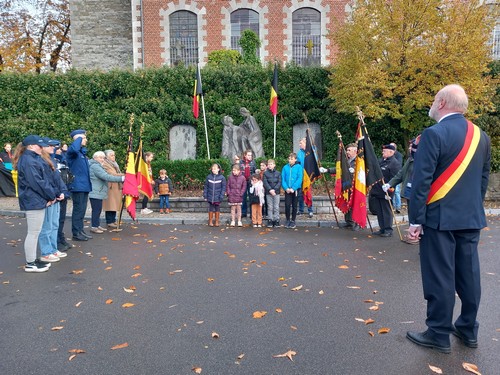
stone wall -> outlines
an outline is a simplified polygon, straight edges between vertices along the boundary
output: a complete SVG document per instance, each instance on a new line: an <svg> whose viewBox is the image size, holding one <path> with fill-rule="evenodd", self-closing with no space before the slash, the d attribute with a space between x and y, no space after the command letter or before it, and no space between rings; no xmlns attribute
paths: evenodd
<svg viewBox="0 0 500 375"><path fill-rule="evenodd" d="M500 202L500 173L493 173L495 174L490 174L490 178L488 188L486 195L486 201L493 202Z"/></svg>
<svg viewBox="0 0 500 375"><path fill-rule="evenodd" d="M100 69L106 71L114 68L133 69L132 17L131 12L131 0L69 0L71 21L72 57L72 64L74 68Z"/></svg>

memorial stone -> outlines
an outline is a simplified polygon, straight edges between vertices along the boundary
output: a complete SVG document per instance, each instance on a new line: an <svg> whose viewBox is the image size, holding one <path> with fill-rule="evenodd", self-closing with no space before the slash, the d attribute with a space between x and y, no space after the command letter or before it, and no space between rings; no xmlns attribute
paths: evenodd
<svg viewBox="0 0 500 375"><path fill-rule="evenodd" d="M196 159L196 129L189 125L176 125L170 129L170 160L177 160Z"/></svg>

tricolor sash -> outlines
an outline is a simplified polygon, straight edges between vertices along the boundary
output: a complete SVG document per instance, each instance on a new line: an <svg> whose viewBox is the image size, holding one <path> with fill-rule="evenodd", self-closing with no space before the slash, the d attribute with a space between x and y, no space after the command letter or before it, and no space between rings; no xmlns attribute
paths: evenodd
<svg viewBox="0 0 500 375"><path fill-rule="evenodd" d="M479 143L481 135L479 127L475 125L471 122L467 120L467 131L464 143L462 149L456 158L448 167L431 185L430 191L426 203L430 204L444 198L446 195L458 181L470 163Z"/></svg>

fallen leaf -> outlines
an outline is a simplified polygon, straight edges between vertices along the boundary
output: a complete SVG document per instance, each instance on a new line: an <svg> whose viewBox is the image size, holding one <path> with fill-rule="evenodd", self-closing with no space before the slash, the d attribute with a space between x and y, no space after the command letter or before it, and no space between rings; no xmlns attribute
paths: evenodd
<svg viewBox="0 0 500 375"><path fill-rule="evenodd" d="M274 310L278 313L282 313L282 309L281 308L277 308Z"/></svg>
<svg viewBox="0 0 500 375"><path fill-rule="evenodd" d="M99 286L97 289L100 291L104 290L103 289L103 288Z"/></svg>
<svg viewBox="0 0 500 375"><path fill-rule="evenodd" d="M51 330L54 331L62 330L64 327L62 326L54 326L56 327L52 327Z"/></svg>
<svg viewBox="0 0 500 375"><path fill-rule="evenodd" d="M79 302L75 304L75 307L79 307L83 301L79 301Z"/></svg>
<svg viewBox="0 0 500 375"><path fill-rule="evenodd" d="M267 311L255 311L253 314L253 318L255 319L259 319L263 317L267 314Z"/></svg>
<svg viewBox="0 0 500 375"><path fill-rule="evenodd" d="M216 332L212 332L211 337L217 339L220 337L218 333Z"/></svg>
<svg viewBox="0 0 500 375"><path fill-rule="evenodd" d="M122 304L123 309L124 308L127 308L135 306L135 304L131 303L126 303Z"/></svg>
<svg viewBox="0 0 500 375"><path fill-rule="evenodd" d="M113 269L111 268L113 267L109 266L105 268L106 271L109 270Z"/></svg>
<svg viewBox="0 0 500 375"><path fill-rule="evenodd" d="M337 268L341 269L349 269L349 266L345 265L342 265Z"/></svg>
<svg viewBox="0 0 500 375"><path fill-rule="evenodd" d="M433 366L429 364L430 365L428 365L431 370L435 373L439 374L443 374L443 372L440 367Z"/></svg>
<svg viewBox="0 0 500 375"><path fill-rule="evenodd" d="M76 354L72 354L68 359L70 361L72 361L76 356Z"/></svg>
<svg viewBox="0 0 500 375"><path fill-rule="evenodd" d="M79 349L71 349L68 351L69 353L80 354L85 353L85 350Z"/></svg>
<svg viewBox="0 0 500 375"><path fill-rule="evenodd" d="M237 357L237 359L241 359L246 355L243 353L241 354Z"/></svg>
<svg viewBox="0 0 500 375"><path fill-rule="evenodd" d="M113 300L112 299L108 299L104 302L107 304L112 304L113 302Z"/></svg>
<svg viewBox="0 0 500 375"><path fill-rule="evenodd" d="M481 375L477 366L471 363L463 362L462 365L465 370L469 372L473 373L477 375Z"/></svg>
<svg viewBox="0 0 500 375"><path fill-rule="evenodd" d="M293 262L301 264L309 263L309 261L307 260L296 260Z"/></svg>
<svg viewBox="0 0 500 375"><path fill-rule="evenodd" d="M297 327L292 325L292 326L289 327L293 330L297 330L298 328Z"/></svg>
<svg viewBox="0 0 500 375"><path fill-rule="evenodd" d="M375 322L376 321L370 318L364 321L365 325L371 324Z"/></svg>
<svg viewBox="0 0 500 375"><path fill-rule="evenodd" d="M131 276L132 278L136 278L142 275L141 273L136 273Z"/></svg>
<svg viewBox="0 0 500 375"><path fill-rule="evenodd" d="M324 293L323 289L322 291L321 289L318 293L321 295L325 294Z"/></svg>
<svg viewBox="0 0 500 375"><path fill-rule="evenodd" d="M112 347L111 350L121 349L124 348L128 347L128 343L126 341L125 343L119 344Z"/></svg>
<svg viewBox="0 0 500 375"><path fill-rule="evenodd" d="M194 372L197 374L201 374L202 370L202 368L200 367L193 367L192 370Z"/></svg>
<svg viewBox="0 0 500 375"><path fill-rule="evenodd" d="M216 279L212 278L207 278L208 283L209 282L212 282Z"/></svg>
<svg viewBox="0 0 500 375"><path fill-rule="evenodd" d="M363 301L366 303L373 303L374 301L370 299L366 300Z"/></svg>
<svg viewBox="0 0 500 375"><path fill-rule="evenodd" d="M291 289L291 291L298 291L302 289L303 287L303 285L298 285L300 286L297 286Z"/></svg>
<svg viewBox="0 0 500 375"><path fill-rule="evenodd" d="M133 293L134 291L134 290L123 287L123 290L128 293Z"/></svg>
<svg viewBox="0 0 500 375"><path fill-rule="evenodd" d="M375 335L372 331L368 331L368 334L372 337L376 336Z"/></svg>
<svg viewBox="0 0 500 375"><path fill-rule="evenodd" d="M378 331L379 334L385 334L390 332L390 328L384 327L382 329L381 327Z"/></svg>
<svg viewBox="0 0 500 375"><path fill-rule="evenodd" d="M360 287L358 286L347 286L347 288L354 289L360 289Z"/></svg>
<svg viewBox="0 0 500 375"><path fill-rule="evenodd" d="M375 311L379 310L379 306L376 305L374 306L369 307L369 310L374 311Z"/></svg>
<svg viewBox="0 0 500 375"><path fill-rule="evenodd" d="M295 351L291 350L290 350L285 353L276 355L273 355L274 358L279 358L286 357L293 361L293 356L297 354Z"/></svg>
<svg viewBox="0 0 500 375"><path fill-rule="evenodd" d="M76 274L74 275L78 274L82 274L83 273L85 269L80 269L82 270L73 270L69 273L72 274Z"/></svg>

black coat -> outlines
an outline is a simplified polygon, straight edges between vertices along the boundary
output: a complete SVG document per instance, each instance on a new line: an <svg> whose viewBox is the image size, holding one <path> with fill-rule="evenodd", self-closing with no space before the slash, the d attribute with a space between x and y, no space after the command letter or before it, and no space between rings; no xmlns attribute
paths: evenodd
<svg viewBox="0 0 500 375"><path fill-rule="evenodd" d="M376 198L381 199L385 199L385 193L382 189L382 184L387 183L398 173L402 166L400 162L393 156L386 159L381 159L379 162L382 172L384 179L383 183L382 181L377 183L372 187L371 191L371 195Z"/></svg>

